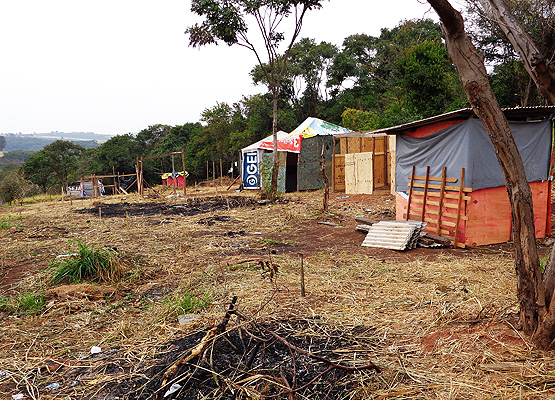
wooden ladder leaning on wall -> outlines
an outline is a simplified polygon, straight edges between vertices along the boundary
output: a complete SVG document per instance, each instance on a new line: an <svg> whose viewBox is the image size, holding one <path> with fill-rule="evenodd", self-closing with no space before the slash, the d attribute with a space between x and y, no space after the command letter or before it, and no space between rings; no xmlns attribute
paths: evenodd
<svg viewBox="0 0 555 400"><path fill-rule="evenodd" d="M425 230L433 234L450 239L454 247L466 247L464 241L459 240L459 227L462 220L468 220L466 213L466 201L472 199L466 194L473 192L471 188L464 187L465 168L461 168L460 179L446 177L446 167L443 167L441 177L430 176L430 167L426 167L426 176L415 176L415 166L413 166L411 175L409 177L409 196L405 214L403 215L406 220L415 220L429 223ZM458 182L459 186L448 185ZM454 202L449 202L445 199L457 200ZM414 190L415 187L424 190ZM454 212L446 211L451 208ZM446 220L445 217L451 219L451 221ZM438 199L430 199L430 197Z"/></svg>

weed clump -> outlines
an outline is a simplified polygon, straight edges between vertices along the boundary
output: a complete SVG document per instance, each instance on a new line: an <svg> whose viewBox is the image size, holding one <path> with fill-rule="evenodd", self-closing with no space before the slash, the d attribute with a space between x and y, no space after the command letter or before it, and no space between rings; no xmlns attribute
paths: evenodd
<svg viewBox="0 0 555 400"><path fill-rule="evenodd" d="M206 310L212 303L212 296L207 292L197 295L186 289L175 293L165 299L166 305L172 315L191 314Z"/></svg>
<svg viewBox="0 0 555 400"><path fill-rule="evenodd" d="M123 277L123 264L115 251L97 249L93 246L89 247L77 240L78 248L78 252L69 258L59 260L55 260L50 264L54 271L53 275L50 281L53 284L58 284L62 282L73 283L88 281L106 283L115 282Z"/></svg>
<svg viewBox="0 0 555 400"><path fill-rule="evenodd" d="M40 292L26 291L15 296L7 297L4 296L0 297L0 311L9 313L10 314L34 314L41 311L46 304L44 293Z"/></svg>

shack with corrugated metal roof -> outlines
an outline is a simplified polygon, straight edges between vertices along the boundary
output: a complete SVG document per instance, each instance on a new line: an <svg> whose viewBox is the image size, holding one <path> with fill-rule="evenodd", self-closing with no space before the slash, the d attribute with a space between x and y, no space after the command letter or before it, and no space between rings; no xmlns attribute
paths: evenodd
<svg viewBox="0 0 555 400"><path fill-rule="evenodd" d="M456 246L475 246L509 241L511 236L511 210L503 176L493 146L483 125L470 108L457 111L393 127L362 133L368 137L375 135L395 135L395 175L396 216L398 220L416 220L428 222L426 230L432 233L450 238ZM526 175L532 190L536 237L541 238L551 234L551 175L554 107L527 107L504 110L525 166Z"/></svg>

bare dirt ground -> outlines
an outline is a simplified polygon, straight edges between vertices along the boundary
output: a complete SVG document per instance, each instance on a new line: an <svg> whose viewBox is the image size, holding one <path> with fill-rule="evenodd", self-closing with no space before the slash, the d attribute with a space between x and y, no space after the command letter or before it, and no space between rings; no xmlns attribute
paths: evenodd
<svg viewBox="0 0 555 400"><path fill-rule="evenodd" d="M20 393L27 399L341 399L555 399L554 353L537 351L519 333L511 246L506 244L470 249L418 249L404 252L360 247L365 235L355 231L355 216L362 215L373 220L394 219L394 198L386 193L371 196L331 194L329 215L322 213L322 192L286 194L274 204L261 201L257 192L232 193L205 186L189 189L185 197L146 196L131 195L68 201L55 200L0 208L0 300L34 294L44 296L46 304L39 312L0 312L0 397L8 399ZM51 262L59 255L75 253L78 241L94 248L110 248L129 262L126 278L111 284L90 283L50 285ZM181 316L171 306L173 300L187 295L208 301L199 311ZM305 271L306 296L301 296L300 275L301 254ZM224 330L225 316L234 295L238 298ZM215 334L196 355L193 351L210 332ZM543 241L537 243L543 256L549 252ZM181 388L168 395L171 385L179 384ZM93 345L102 350L91 355Z"/></svg>

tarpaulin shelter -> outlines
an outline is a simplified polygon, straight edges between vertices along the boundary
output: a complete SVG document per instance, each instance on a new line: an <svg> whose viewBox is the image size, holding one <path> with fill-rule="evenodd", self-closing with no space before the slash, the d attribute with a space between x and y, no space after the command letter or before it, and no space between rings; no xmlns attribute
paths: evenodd
<svg viewBox="0 0 555 400"><path fill-rule="evenodd" d="M82 197L90 197L103 196L105 193L104 186L101 180L97 179L95 185L94 180L82 180L79 182L74 182L68 185L66 189L66 194L71 196Z"/></svg>
<svg viewBox="0 0 555 400"><path fill-rule="evenodd" d="M326 163L326 174L331 177L331 162L333 150L333 135L352 131L342 127L316 118L310 117L289 134L281 132L278 136L278 155L280 159L280 166L278 176L278 192L286 192L319 189L323 187L323 180L321 172L321 166L322 146L324 146L324 159ZM273 164L273 136L269 137L242 150L242 178L244 188L261 188L261 180L269 180L271 176L271 168ZM252 172L257 171L256 177Z"/></svg>
<svg viewBox="0 0 555 400"><path fill-rule="evenodd" d="M483 125L470 109L463 109L434 117L372 132L396 135L395 187L396 191L396 219L416 219L430 222L426 229L450 238L464 247L504 242L510 240L511 230L511 211L504 180L493 146ZM553 121L555 107L530 107L504 110L524 164L527 178L532 190L536 237L541 238L551 233L551 189L550 170L552 159Z"/></svg>

